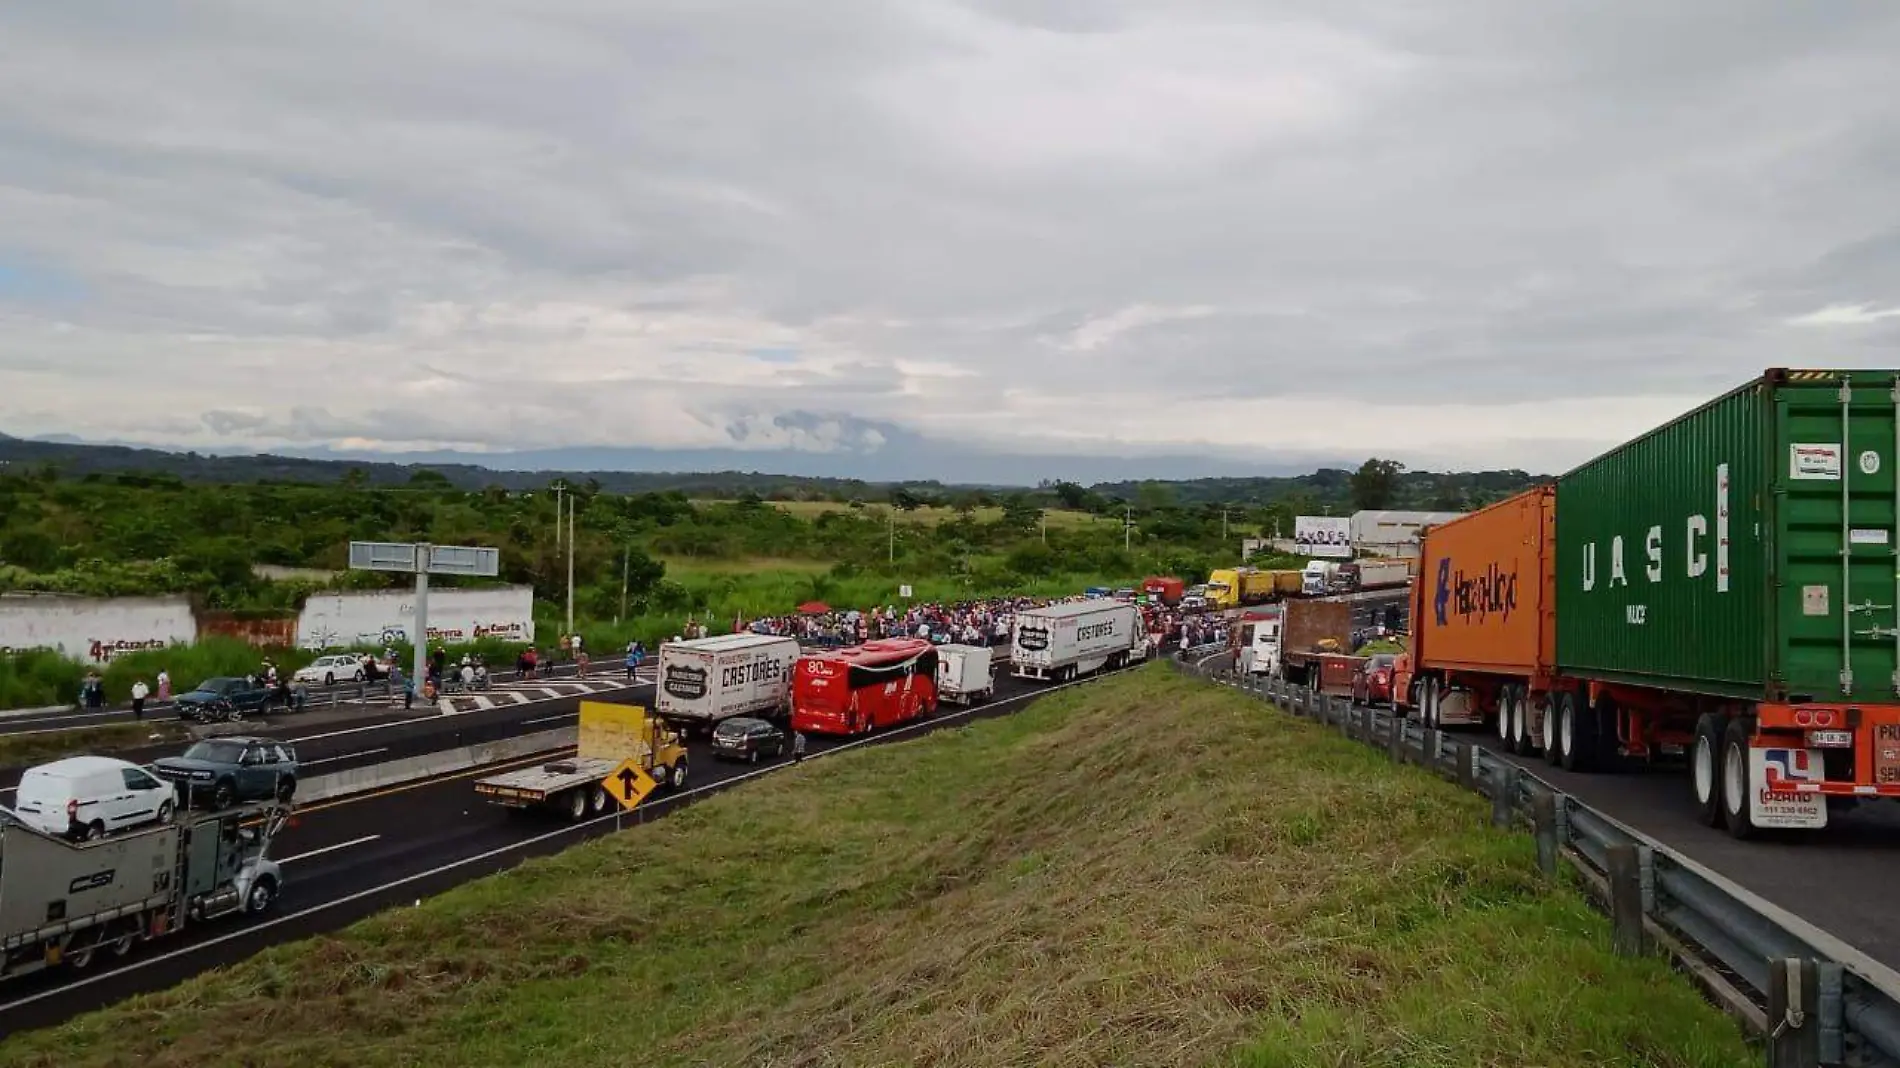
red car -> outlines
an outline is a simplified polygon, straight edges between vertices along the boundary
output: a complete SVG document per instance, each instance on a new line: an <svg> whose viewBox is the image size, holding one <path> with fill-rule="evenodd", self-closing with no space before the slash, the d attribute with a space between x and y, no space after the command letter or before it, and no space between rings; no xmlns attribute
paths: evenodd
<svg viewBox="0 0 1900 1068"><path fill-rule="evenodd" d="M1396 654L1383 653L1371 655L1355 673L1352 682L1352 697L1355 703L1365 705L1392 706L1392 701L1395 666L1398 658Z"/></svg>

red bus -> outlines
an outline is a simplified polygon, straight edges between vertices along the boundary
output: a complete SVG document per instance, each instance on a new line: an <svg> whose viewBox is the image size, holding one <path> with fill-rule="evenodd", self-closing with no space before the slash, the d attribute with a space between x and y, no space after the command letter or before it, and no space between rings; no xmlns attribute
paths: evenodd
<svg viewBox="0 0 1900 1068"><path fill-rule="evenodd" d="M859 734L933 714L938 704L936 685L938 655L932 643L920 639L896 638L871 641L858 646L804 654L796 662L793 674L791 727L798 732L834 735Z"/></svg>

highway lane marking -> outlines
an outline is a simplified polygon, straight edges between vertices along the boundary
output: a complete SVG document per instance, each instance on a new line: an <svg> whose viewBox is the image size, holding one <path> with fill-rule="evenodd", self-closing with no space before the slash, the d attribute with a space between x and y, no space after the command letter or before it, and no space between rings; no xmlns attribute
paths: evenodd
<svg viewBox="0 0 1900 1068"><path fill-rule="evenodd" d="M625 818L622 812L567 825L521 841L514 842L277 917L156 956L138 960L116 969L102 972L0 1005L0 1014L73 990L161 964L212 947L217 946L448 872L472 865L613 820ZM950 720L1091 683L1115 673L1111 672L1072 682L1063 683L936 717L807 755L808 761L876 742L922 727L942 724ZM790 761L668 796L672 800L716 790L794 766ZM484 768L468 774L478 774L496 769Z"/></svg>
<svg viewBox="0 0 1900 1068"><path fill-rule="evenodd" d="M521 721L521 725L530 725L577 717L578 713L566 713L526 720Z"/></svg>
<svg viewBox="0 0 1900 1068"><path fill-rule="evenodd" d="M560 750L549 750L542 753L487 765L475 769L423 779L357 794L348 795L297 809L297 815L312 813L387 796L441 783L547 762L548 753Z"/></svg>
<svg viewBox="0 0 1900 1068"><path fill-rule="evenodd" d="M293 744L300 744L312 741L352 735L359 733L396 727L409 726L438 719L457 718L471 713L458 713L454 714L421 715L385 723L367 725L305 736L284 739ZM554 699L583 698L586 694L559 695ZM544 700L521 703L527 705L549 702ZM636 687L620 687L623 689Z"/></svg>
<svg viewBox="0 0 1900 1068"><path fill-rule="evenodd" d="M300 761L300 767L307 767L325 763L368 756L389 751L387 747L373 749L347 754L316 759Z"/></svg>
<svg viewBox="0 0 1900 1068"><path fill-rule="evenodd" d="M351 847L379 840L381 835L372 834L348 841L312 850L289 857L276 859L278 864L287 864Z"/></svg>

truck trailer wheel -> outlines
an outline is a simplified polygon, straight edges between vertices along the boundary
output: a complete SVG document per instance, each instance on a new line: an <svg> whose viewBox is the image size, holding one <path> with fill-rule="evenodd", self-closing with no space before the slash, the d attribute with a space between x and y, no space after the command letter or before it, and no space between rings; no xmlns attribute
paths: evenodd
<svg viewBox="0 0 1900 1068"><path fill-rule="evenodd" d="M1588 771L1591 765L1590 757L1594 752L1594 719L1587 704L1587 698L1579 694L1566 692L1562 695L1558 708L1558 744L1560 752L1559 764L1567 771Z"/></svg>
<svg viewBox="0 0 1900 1068"><path fill-rule="evenodd" d="M587 790L578 788L568 791L566 808L569 819L573 822L580 822L587 813L588 803Z"/></svg>
<svg viewBox="0 0 1900 1068"><path fill-rule="evenodd" d="M1750 781L1749 754L1753 723L1749 717L1739 717L1729 721L1724 732L1721 793L1726 828L1731 837L1744 840L1754 837L1758 830L1752 817L1754 799Z"/></svg>
<svg viewBox="0 0 1900 1068"><path fill-rule="evenodd" d="M1494 704L1495 728L1505 751L1511 753L1517 753L1513 727L1516 687L1508 685L1499 690Z"/></svg>
<svg viewBox="0 0 1900 1068"><path fill-rule="evenodd" d="M1557 738L1559 710L1563 695L1555 692L1547 692L1541 698L1541 717L1539 725L1539 740L1546 765L1556 766L1561 762Z"/></svg>
<svg viewBox="0 0 1900 1068"><path fill-rule="evenodd" d="M1419 683L1421 710L1422 719L1427 730L1439 728L1438 717L1438 688L1436 680L1428 678Z"/></svg>
<svg viewBox="0 0 1900 1068"><path fill-rule="evenodd" d="M1690 757L1691 778L1696 802L1698 822L1710 827L1720 827L1723 822L1723 773L1721 764L1727 724L1726 717L1715 713L1704 713L1697 720Z"/></svg>

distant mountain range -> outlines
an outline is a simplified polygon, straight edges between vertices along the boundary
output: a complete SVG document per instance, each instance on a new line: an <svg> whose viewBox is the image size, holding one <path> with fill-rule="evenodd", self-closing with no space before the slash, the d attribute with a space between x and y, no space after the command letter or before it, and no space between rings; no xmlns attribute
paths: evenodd
<svg viewBox="0 0 1900 1068"><path fill-rule="evenodd" d="M578 447L488 453L447 450L395 453L316 446L284 448L266 455L235 447L181 453L126 441L89 441L63 434L21 439L0 435L0 462L55 462L74 473L109 470L164 470L198 480L251 481L259 478L334 481L351 468L361 468L373 484L406 482L417 467L438 470L459 485L543 485L553 477L593 477L606 488L673 486L694 473L745 474L768 480L787 478L874 484L929 484L980 487L1030 486L1042 481L1107 482L1294 474L1314 469L1312 460L1262 464L1227 458L1185 455L1117 456L993 452L931 439L893 424L794 412L774 419L770 432L825 439L823 449ZM745 440L744 428L727 428L737 442Z"/></svg>
<svg viewBox="0 0 1900 1068"><path fill-rule="evenodd" d="M340 482L354 471L369 485L398 486L410 483L420 471L434 471L467 491L496 485L511 490L538 489L557 479L598 482L604 491L619 493L679 491L698 498L731 498L745 493L836 499L875 495L885 487L903 486L927 492L1024 487L1032 474L1036 481L1073 481L1108 499L1136 500L1144 483L1160 482L1179 504L1269 502L1297 495L1328 506L1351 500L1347 468L1323 466L1298 473L1268 473L1257 469L1209 476L1208 469L1238 465L1200 463L1194 477L1167 477L1193 461L1160 459L1118 461L1105 458L1087 462L1114 471L1111 479L1077 475L1088 467L1062 466L1056 473L1039 474L1033 466L1049 457L1010 457L1014 468L986 481L955 481L913 477L880 477L887 468L865 463L854 465L837 453L575 449L489 454L448 452L390 455L322 449L297 450L294 454L222 454L168 451L125 442L95 443L69 438L22 439L0 434L0 469L52 464L66 477L128 473L163 475L204 483L298 482L319 484ZM1521 470L1446 474L1407 471L1400 478L1393 507L1457 510L1501 498L1541 478ZM641 470L619 466L643 461L669 465L667 470ZM780 467L766 473L742 464ZM856 468L863 478L838 474Z"/></svg>

